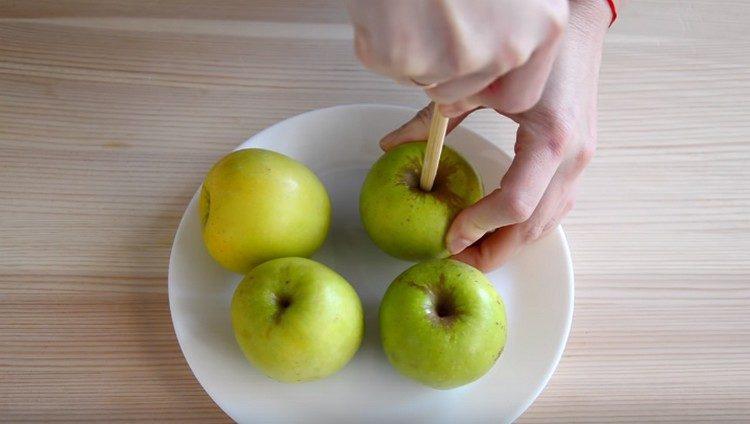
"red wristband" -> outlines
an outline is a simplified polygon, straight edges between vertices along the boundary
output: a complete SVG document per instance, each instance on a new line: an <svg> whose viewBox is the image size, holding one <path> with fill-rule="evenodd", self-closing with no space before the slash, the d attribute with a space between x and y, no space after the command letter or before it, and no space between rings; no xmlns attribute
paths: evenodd
<svg viewBox="0 0 750 424"><path fill-rule="evenodd" d="M611 10L612 14L612 18L610 24L610 26L614 23L617 17L617 8L614 0L607 0L607 2Z"/></svg>

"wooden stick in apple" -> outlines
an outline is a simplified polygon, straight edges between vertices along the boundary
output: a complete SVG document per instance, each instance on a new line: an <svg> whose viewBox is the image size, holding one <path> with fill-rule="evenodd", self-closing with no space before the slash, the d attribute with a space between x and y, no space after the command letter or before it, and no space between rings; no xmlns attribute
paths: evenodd
<svg viewBox="0 0 750 424"><path fill-rule="evenodd" d="M443 145L448 123L448 118L439 113L437 102L434 106L424 159L422 171L420 178L420 188L425 191L431 191L432 189L438 168Z"/></svg>

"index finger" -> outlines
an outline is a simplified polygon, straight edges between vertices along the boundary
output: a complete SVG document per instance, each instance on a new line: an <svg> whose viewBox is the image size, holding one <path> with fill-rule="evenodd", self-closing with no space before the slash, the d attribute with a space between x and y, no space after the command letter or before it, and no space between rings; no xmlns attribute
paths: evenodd
<svg viewBox="0 0 750 424"><path fill-rule="evenodd" d="M430 102L427 106L422 109L412 118L400 127L383 137L380 141L380 145L383 150L387 151L403 143L427 139L431 120L434 102ZM469 111L449 120L447 132L451 132L456 127L473 111Z"/></svg>
<svg viewBox="0 0 750 424"><path fill-rule="evenodd" d="M524 222L530 218L548 187L562 160L564 143L561 139L552 138L548 132L538 132L522 124L517 132L516 154L510 167L503 178L499 188L473 205L458 214L451 225L447 237L447 243L451 252L455 254L477 241L486 233L508 225Z"/></svg>

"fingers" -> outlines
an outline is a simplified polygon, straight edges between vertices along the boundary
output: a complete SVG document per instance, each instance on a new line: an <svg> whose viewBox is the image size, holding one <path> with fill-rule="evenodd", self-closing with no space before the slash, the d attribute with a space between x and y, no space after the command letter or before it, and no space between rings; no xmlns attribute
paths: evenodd
<svg viewBox="0 0 750 424"><path fill-rule="evenodd" d="M433 110L433 103L429 103L426 107L422 109L411 119L400 127L383 137L380 141L380 146L383 150L387 151L403 143L427 139ZM447 132L451 131L463 121L472 111L468 111L449 120Z"/></svg>
<svg viewBox="0 0 750 424"><path fill-rule="evenodd" d="M493 232L486 235L477 242L457 254L453 255L453 258L469 264L484 272L488 272L498 268L505 263L525 245L543 237L555 230L559 223L573 208L575 188L567 185L567 178L561 175L559 179L556 177L531 218L525 222L500 228Z"/></svg>
<svg viewBox="0 0 750 424"><path fill-rule="evenodd" d="M459 115L480 105L493 108L504 113L519 113L529 109L539 101L552 68L560 42L558 38L553 38L551 42L535 51L528 60L521 58L517 59L517 64L513 62L494 62L480 71L437 84L425 90L426 94L441 105L441 112L450 117Z"/></svg>
<svg viewBox="0 0 750 424"><path fill-rule="evenodd" d="M376 72L390 77L402 83L408 83L409 76L423 75L434 69L434 63L439 52L434 49L427 49L425 44L428 40L420 30L409 24L414 22L412 9L414 5L398 1L378 2L377 6L368 0L347 2L354 29L354 48L356 56L365 67ZM419 21L427 19L431 23L431 16L420 16ZM428 31L425 27L421 31Z"/></svg>
<svg viewBox="0 0 750 424"><path fill-rule="evenodd" d="M509 108L498 108L504 111L517 112L531 105L538 99L567 22L569 5L564 1L543 1L491 0L475 1L468 5L461 2L409 1L389 0L385 1L349 0L347 6L354 28L354 47L356 55L366 67L393 78L402 83L423 87L438 104L445 105L445 112L454 117L482 104L481 99L488 105L498 103L509 104ZM483 97L499 94L493 87L511 87L497 102Z"/></svg>
<svg viewBox="0 0 750 424"><path fill-rule="evenodd" d="M527 62L518 68L514 69L505 75L488 85L482 90L468 99L470 103L483 105L507 114L515 114L528 110L538 102L542 94L556 57L556 53L559 47L559 41L555 41L535 51Z"/></svg>
<svg viewBox="0 0 750 424"><path fill-rule="evenodd" d="M517 224L503 227L485 235L479 241L453 256L454 258L470 264L484 272L488 272L497 268L506 262L525 245L545 236L554 230L574 206L578 182L582 169L575 160L560 167L550 183L539 204L530 218L524 222Z"/></svg>
<svg viewBox="0 0 750 424"><path fill-rule="evenodd" d="M557 227L573 208L575 204L575 199L572 195L566 200L564 200L560 208L552 219L551 219L544 225L540 235L537 238L526 241L531 242L543 238L556 229Z"/></svg>
<svg viewBox="0 0 750 424"><path fill-rule="evenodd" d="M446 117L451 118L456 118L463 117L462 119L472 112L481 108L481 107L474 103L465 100L461 100L448 105L438 105L441 114Z"/></svg>
<svg viewBox="0 0 750 424"><path fill-rule="evenodd" d="M552 180L533 214L528 220L518 225L519 229L519 241L521 245L530 243L544 236L555 227L567 211L563 212L565 208L569 196L572 196L575 181L569 180L567 176L560 170Z"/></svg>
<svg viewBox="0 0 750 424"><path fill-rule="evenodd" d="M467 99L471 96L481 91L497 78L505 72L499 65L491 65L478 72L447 81L443 83L437 84L433 87L425 90L426 94L435 101L444 106L449 106L463 99ZM477 103L457 112L460 113L465 112L480 104Z"/></svg>
<svg viewBox="0 0 750 424"><path fill-rule="evenodd" d="M455 254L477 241L486 233L501 227L527 221L534 212L559 166L563 157L566 140L565 136L532 130L529 126L521 125L517 133L516 154L510 167L503 178L499 188L475 204L459 213L454 220L447 235L447 243L450 253Z"/></svg>
<svg viewBox="0 0 750 424"><path fill-rule="evenodd" d="M517 225L501 228L489 234L480 242L465 249L459 253L452 256L452 258L463 262L473 266L483 272L489 272L499 267L515 254L519 250L522 245L520 227Z"/></svg>

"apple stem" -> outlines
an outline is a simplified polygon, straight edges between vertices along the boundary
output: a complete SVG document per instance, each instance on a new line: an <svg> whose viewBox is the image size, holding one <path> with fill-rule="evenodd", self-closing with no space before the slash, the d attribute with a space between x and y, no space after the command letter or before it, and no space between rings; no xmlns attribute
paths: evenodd
<svg viewBox="0 0 750 424"><path fill-rule="evenodd" d="M433 110L429 133L420 180L420 188L425 191L431 191L434 183L437 172L448 123L448 118L441 115L435 102Z"/></svg>

